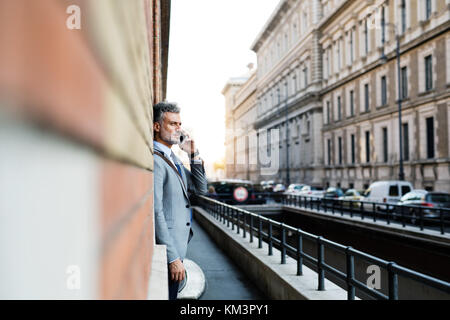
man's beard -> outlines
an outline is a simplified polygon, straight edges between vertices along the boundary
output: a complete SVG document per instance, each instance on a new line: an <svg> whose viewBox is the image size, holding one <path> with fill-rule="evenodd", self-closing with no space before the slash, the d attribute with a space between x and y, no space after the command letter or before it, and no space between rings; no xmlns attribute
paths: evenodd
<svg viewBox="0 0 450 320"><path fill-rule="evenodd" d="M178 144L180 143L180 139L181 133L171 133L173 134L165 133L161 133L160 136L161 140L162 140L168 144L175 145L173 144Z"/></svg>

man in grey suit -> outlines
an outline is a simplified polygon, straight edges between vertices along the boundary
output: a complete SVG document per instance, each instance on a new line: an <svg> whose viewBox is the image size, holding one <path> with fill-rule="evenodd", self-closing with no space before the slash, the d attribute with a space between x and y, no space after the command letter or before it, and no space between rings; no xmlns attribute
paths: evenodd
<svg viewBox="0 0 450 320"><path fill-rule="evenodd" d="M204 195L207 191L207 182L203 162L200 158L194 142L189 136L184 136L185 142L180 144L180 139L182 135L181 125L180 110L177 104L162 102L153 106L154 123L153 127L154 135L154 203L156 243L167 245L167 252L169 276L169 300L175 300L177 296L179 283L185 279L185 269L183 263L186 253L188 244L193 234L191 227L192 219L192 214L189 196L193 194ZM171 149L174 144L179 144L181 149L189 154L191 171L184 167L180 160L174 154Z"/></svg>

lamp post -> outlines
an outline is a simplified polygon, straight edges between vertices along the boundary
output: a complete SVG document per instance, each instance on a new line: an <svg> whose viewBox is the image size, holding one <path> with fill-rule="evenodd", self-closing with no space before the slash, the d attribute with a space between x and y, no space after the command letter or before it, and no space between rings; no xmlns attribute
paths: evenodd
<svg viewBox="0 0 450 320"><path fill-rule="evenodd" d="M287 98L288 100L287 82L285 82L285 106L286 126L286 171L286 186L287 188L290 184L290 176L289 151L289 118L288 107Z"/></svg>
<svg viewBox="0 0 450 320"><path fill-rule="evenodd" d="M399 131L399 180L403 181L405 178L404 174L403 161L403 146L402 123L402 102L401 79L400 56L400 36L397 31L396 25L389 23L385 23L384 16L383 14L382 21L382 28L386 27L385 26L393 28L396 40L396 49L397 71L398 95L398 115L399 121L398 119ZM382 52L381 59L383 63L387 63L387 57L384 52L385 38L385 33L383 30L382 35Z"/></svg>

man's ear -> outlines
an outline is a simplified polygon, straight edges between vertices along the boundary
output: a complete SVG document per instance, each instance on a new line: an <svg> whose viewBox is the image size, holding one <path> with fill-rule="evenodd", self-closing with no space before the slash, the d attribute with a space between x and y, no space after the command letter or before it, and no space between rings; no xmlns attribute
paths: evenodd
<svg viewBox="0 0 450 320"><path fill-rule="evenodd" d="M160 130L160 123L156 122L154 122L153 125L153 129L155 132L159 132Z"/></svg>

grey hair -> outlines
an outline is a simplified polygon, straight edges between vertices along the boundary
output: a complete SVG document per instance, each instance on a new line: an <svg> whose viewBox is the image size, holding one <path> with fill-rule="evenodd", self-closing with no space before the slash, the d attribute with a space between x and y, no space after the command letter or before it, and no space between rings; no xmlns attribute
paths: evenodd
<svg viewBox="0 0 450 320"><path fill-rule="evenodd" d="M176 113L180 113L180 109L176 103L164 102L159 102L153 106L153 122L158 122L160 123L163 119L166 112Z"/></svg>

